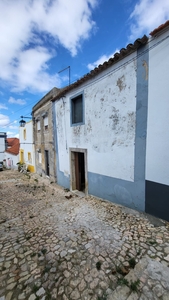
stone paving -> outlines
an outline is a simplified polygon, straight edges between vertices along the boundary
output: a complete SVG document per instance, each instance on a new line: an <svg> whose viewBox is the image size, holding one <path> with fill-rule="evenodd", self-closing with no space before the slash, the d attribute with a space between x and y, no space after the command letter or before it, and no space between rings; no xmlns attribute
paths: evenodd
<svg viewBox="0 0 169 300"><path fill-rule="evenodd" d="M37 175L27 175L14 171L7 170L0 173L0 300L33 300L43 299L74 300L78 299L91 300L116 300L158 299L165 300L169 299L169 223L158 220L150 221L146 215L91 196L85 197L78 196Z"/></svg>

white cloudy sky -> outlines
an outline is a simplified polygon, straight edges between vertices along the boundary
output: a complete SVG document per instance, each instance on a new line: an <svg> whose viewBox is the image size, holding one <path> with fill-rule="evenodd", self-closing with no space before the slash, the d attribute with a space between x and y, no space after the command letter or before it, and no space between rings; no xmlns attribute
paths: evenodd
<svg viewBox="0 0 169 300"><path fill-rule="evenodd" d="M18 127L18 122L20 115L30 115L32 106L51 89L54 87L61 87L68 84L68 74L66 70L60 73L57 73L68 66L71 68L71 82L75 81L96 66L110 58L119 49L126 46L126 44L133 41L144 34L147 34L155 28L169 19L169 0L120 0L116 1L108 0L28 0L6 0L0 2L0 26L1 30L0 41L0 131L8 132L8 136L13 136L17 133Z"/></svg>

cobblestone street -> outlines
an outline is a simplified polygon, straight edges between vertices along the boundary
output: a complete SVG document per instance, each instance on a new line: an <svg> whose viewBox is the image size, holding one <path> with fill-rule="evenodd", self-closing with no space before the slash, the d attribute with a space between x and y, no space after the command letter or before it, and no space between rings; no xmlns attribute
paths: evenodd
<svg viewBox="0 0 169 300"><path fill-rule="evenodd" d="M78 196L35 174L25 174L14 171L4 170L0 174L0 300L27 300L44 299L71 300L75 299L86 300L117 300L158 299L165 300L169 299L169 224L153 218L148 219L146 215L91 196L85 197Z"/></svg>

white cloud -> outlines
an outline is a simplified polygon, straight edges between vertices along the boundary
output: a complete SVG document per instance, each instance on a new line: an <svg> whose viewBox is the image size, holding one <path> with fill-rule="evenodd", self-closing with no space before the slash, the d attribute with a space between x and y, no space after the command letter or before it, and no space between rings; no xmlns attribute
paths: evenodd
<svg viewBox="0 0 169 300"><path fill-rule="evenodd" d="M8 101L9 103L21 105L25 105L26 103L26 101L21 99L15 99L12 97L10 97Z"/></svg>
<svg viewBox="0 0 169 300"><path fill-rule="evenodd" d="M0 103L0 109L3 109L8 110L7 106L3 104Z"/></svg>
<svg viewBox="0 0 169 300"><path fill-rule="evenodd" d="M8 139L10 137L15 137L19 138L19 133L16 134L16 132L8 131L7 130L7 135Z"/></svg>
<svg viewBox="0 0 169 300"><path fill-rule="evenodd" d="M4 127L9 125L10 121L9 117L6 115L0 114L0 126Z"/></svg>
<svg viewBox="0 0 169 300"><path fill-rule="evenodd" d="M7 128L14 130L18 130L18 126L15 126L11 125Z"/></svg>
<svg viewBox="0 0 169 300"><path fill-rule="evenodd" d="M116 50L116 51L109 55L102 55L99 59L92 63L89 63L87 67L88 67L89 70L91 70L100 65L101 64L102 64L106 61L107 61L112 57L113 57L115 53L119 51L120 50Z"/></svg>
<svg viewBox="0 0 169 300"><path fill-rule="evenodd" d="M167 0L140 0L135 6L134 10L130 16L130 18L132 22L131 27L131 31L130 40L132 40L140 37L144 34L148 34L157 27L165 22L169 19L169 1Z"/></svg>
<svg viewBox="0 0 169 300"><path fill-rule="evenodd" d="M0 26L1 30L0 41L1 46L0 51L0 79L9 84L12 84L14 91L22 91L26 90L43 92L48 90L54 86L59 86L60 82L57 74L50 75L48 68L49 60L57 54L54 49L59 43L70 52L72 56L76 55L81 45L82 41L89 37L95 24L92 18L92 11L96 5L98 0L80 0L76 1L64 0L31 0L27 1L19 0L8 0L4 1L0 1Z"/></svg>

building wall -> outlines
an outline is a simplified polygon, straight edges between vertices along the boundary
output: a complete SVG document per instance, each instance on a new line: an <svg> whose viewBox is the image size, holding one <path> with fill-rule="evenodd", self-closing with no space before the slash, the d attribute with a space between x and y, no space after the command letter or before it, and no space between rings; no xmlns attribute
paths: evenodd
<svg viewBox="0 0 169 300"><path fill-rule="evenodd" d="M147 107L147 78L145 65L148 66L148 52L140 56L141 49L137 60L137 53L130 55L85 84L67 94L61 99L55 102L54 106L55 114L56 146L58 158L57 171L58 183L66 187L70 187L71 164L70 153L70 149L85 149L87 153L87 181L89 193L108 200L119 203L142 210L145 208L145 151L146 129L147 122L145 110ZM85 124L78 126L71 126L71 121L70 117L71 109L71 97L78 95L81 91L84 96L84 108Z"/></svg>
<svg viewBox="0 0 169 300"><path fill-rule="evenodd" d="M25 163L27 167L30 172L35 172L35 155L34 151L33 134L33 124L32 120L30 121L25 123L25 127L20 127L19 130L20 148L20 154L19 161ZM32 157L29 157L29 153L30 155Z"/></svg>
<svg viewBox="0 0 169 300"><path fill-rule="evenodd" d="M150 67L149 76L149 90L148 119L147 140L146 163L146 211L159 217L169 220L169 137L169 85L169 55L168 57L169 44L168 31L153 38L149 44L150 49L149 54L149 63Z"/></svg>
<svg viewBox="0 0 169 300"><path fill-rule="evenodd" d="M5 154L4 154L6 147L6 136L7 138L6 133L2 132L0 132L0 161L2 164L5 157Z"/></svg>
<svg viewBox="0 0 169 300"><path fill-rule="evenodd" d="M52 105L50 101L46 101L44 104L35 110L34 111L34 116L35 120L34 129L35 151L35 156L36 172L40 175L45 176L47 175L46 164L45 151L48 151L49 159L49 176L51 180L55 182L56 180L56 158L54 141L53 136L53 131L52 110ZM48 128L49 129L45 130L44 121L44 117L48 115ZM40 130L38 133L37 122L40 121Z"/></svg>
<svg viewBox="0 0 169 300"><path fill-rule="evenodd" d="M10 153L6 152L5 151L4 158L5 160L4 165L7 167L5 168L16 169L18 168L17 164L19 161L19 153L18 155L14 155Z"/></svg>

